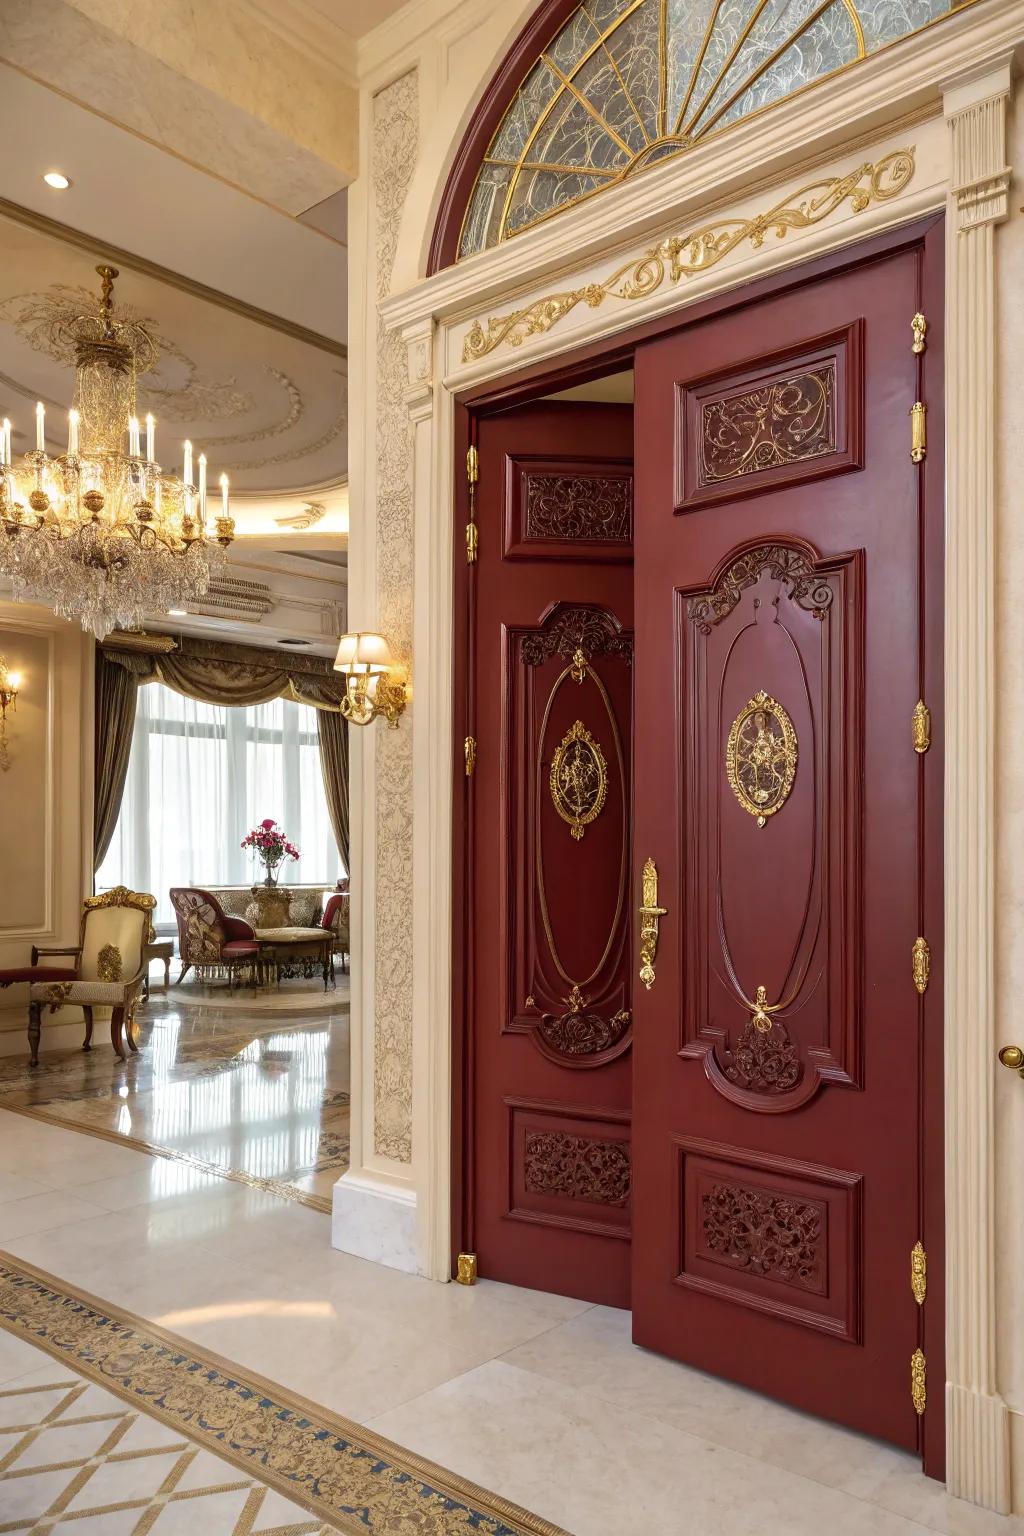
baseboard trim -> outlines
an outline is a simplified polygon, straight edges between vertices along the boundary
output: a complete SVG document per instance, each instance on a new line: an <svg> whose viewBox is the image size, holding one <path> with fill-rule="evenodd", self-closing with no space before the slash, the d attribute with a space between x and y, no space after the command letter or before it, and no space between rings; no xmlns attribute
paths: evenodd
<svg viewBox="0 0 1024 1536"><path fill-rule="evenodd" d="M410 1273L418 1273L417 1236L417 1195L413 1188L378 1181L363 1172L352 1171L343 1175L334 1186L332 1220L332 1246L340 1251Z"/></svg>
<svg viewBox="0 0 1024 1536"><path fill-rule="evenodd" d="M951 1495L1003 1514L1011 1512L1010 1414L1005 1403L998 1395L982 1394L951 1382L946 1385L947 1433L947 1488Z"/></svg>

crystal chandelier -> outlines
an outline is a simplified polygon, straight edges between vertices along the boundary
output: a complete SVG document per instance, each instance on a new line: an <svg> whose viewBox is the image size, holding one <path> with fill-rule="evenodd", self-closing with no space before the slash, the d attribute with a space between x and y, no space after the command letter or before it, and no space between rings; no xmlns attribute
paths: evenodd
<svg viewBox="0 0 1024 1536"><path fill-rule="evenodd" d="M0 574L12 580L16 596L38 598L64 618L76 618L100 639L114 627L140 628L144 611L182 607L202 596L224 562L224 551L235 536L229 510L227 476L220 477L221 505L211 529L207 519L206 456L198 457L198 483L193 483L193 445L185 441L181 476L165 471L155 459L155 419L147 415L144 453L136 409L136 380L154 366L159 355L152 337L138 321L114 318L112 297L116 268L99 266L103 294L95 312L55 318L52 338L59 349L74 357L77 377L73 409L69 412L67 452L54 457L45 450L45 406L36 404L36 448L12 463L10 422L4 418L0 432Z"/></svg>

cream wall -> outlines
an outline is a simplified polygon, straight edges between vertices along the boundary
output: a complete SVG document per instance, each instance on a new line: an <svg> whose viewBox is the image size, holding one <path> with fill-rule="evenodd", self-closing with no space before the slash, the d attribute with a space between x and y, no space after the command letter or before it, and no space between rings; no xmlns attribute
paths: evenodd
<svg viewBox="0 0 1024 1536"><path fill-rule="evenodd" d="M0 602L0 654L24 673L21 694L8 722L11 769L0 775L0 968L28 964L30 947L77 943L82 897L91 891L92 841L93 641L81 631L35 605ZM28 988L17 986L0 992L0 1055L23 1051ZM78 1011L62 1010L63 1014L75 1019Z"/></svg>

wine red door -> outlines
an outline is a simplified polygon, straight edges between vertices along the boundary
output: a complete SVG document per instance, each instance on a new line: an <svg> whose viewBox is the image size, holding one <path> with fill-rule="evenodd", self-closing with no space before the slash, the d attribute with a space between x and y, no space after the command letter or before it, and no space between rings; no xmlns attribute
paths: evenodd
<svg viewBox="0 0 1024 1536"><path fill-rule="evenodd" d="M911 1285L912 1249L933 1246L927 1285L939 1285L922 1165L922 1115L942 1046L937 966L941 920L925 925L941 862L941 832L926 862L929 806L943 779L937 746L915 751L914 713L922 691L935 710L942 689L926 614L930 542L925 487L941 479L941 438L924 464L911 462L911 406L942 387L937 300L924 353L912 351L928 241L712 318L641 347L636 358L635 900L647 859L647 930L660 926L650 990L638 984L635 1003L633 1307L636 1342L907 1447L918 1445L924 1362L911 1359L924 1339L921 1274ZM942 1399L941 1361L933 1361L929 1393ZM931 985L925 984L924 935L931 942Z"/></svg>
<svg viewBox="0 0 1024 1536"><path fill-rule="evenodd" d="M482 419L478 422L477 560L470 568L470 727L476 743L469 785L468 945L471 961L468 996L467 1173L470 1236L481 1275L616 1305L629 1304L631 983L629 959L629 836L632 672L632 415L628 406L546 402Z"/></svg>

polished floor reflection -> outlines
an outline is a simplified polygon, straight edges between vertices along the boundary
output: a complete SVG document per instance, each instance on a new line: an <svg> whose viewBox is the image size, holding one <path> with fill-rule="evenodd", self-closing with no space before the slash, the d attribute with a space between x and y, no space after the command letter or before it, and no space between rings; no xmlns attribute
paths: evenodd
<svg viewBox="0 0 1024 1536"><path fill-rule="evenodd" d="M0 1107L159 1154L184 1164L329 1210L332 1186L349 1162L349 1021L347 981L342 981L328 1009L313 1014L281 1007L282 998L248 1000L237 995L219 1002L215 993L194 1003L156 994L138 1017L139 1052L122 1065L101 1044L87 1055L79 1049L46 1050L46 1029L39 1068L30 1070L23 1056L0 1059Z"/></svg>

